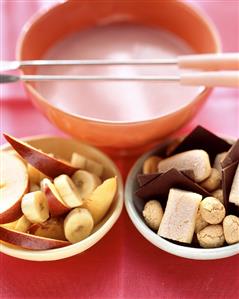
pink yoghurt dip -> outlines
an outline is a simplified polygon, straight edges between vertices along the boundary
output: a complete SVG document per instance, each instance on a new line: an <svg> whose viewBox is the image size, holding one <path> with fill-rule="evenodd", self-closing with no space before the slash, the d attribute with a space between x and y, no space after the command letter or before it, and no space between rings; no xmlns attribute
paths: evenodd
<svg viewBox="0 0 239 299"><path fill-rule="evenodd" d="M177 83L153 82L124 82L68 81L37 82L37 89L50 103L68 112L104 121L130 122L146 120L162 116L176 110L192 101L199 91L198 87L181 86ZM180 38L167 31L157 28L119 23L105 26L99 26L72 34L59 41L45 53L43 59L127 59L164 58L193 53L192 49ZM95 75L116 75L120 76L153 75L174 75L179 73L177 66L135 66L68 66L38 67L38 74Z"/></svg>

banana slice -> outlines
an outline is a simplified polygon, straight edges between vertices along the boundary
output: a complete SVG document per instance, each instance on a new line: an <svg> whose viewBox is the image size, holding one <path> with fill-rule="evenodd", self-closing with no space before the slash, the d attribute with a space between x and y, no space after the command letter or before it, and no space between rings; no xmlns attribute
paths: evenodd
<svg viewBox="0 0 239 299"><path fill-rule="evenodd" d="M93 173L99 177L101 177L103 173L104 169L103 165L97 162L87 158L75 152L72 154L71 161L71 165L77 168L78 168L89 171L89 172Z"/></svg>
<svg viewBox="0 0 239 299"><path fill-rule="evenodd" d="M46 178L41 181L41 188L43 192L44 192L48 202L49 211L52 217L57 216L59 216L68 212L69 212L70 208L71 207L68 207L62 199L59 193L54 185L49 179Z"/></svg>
<svg viewBox="0 0 239 299"><path fill-rule="evenodd" d="M101 181L99 177L97 176L96 175L84 170L77 170L72 177L73 182L74 182L78 189L80 193L83 200L89 197L91 194L96 188L98 186L101 184Z"/></svg>
<svg viewBox="0 0 239 299"><path fill-rule="evenodd" d="M84 239L88 236L89 236L92 231L94 226L94 222L92 217L90 213L87 209L80 208L76 208L70 212L66 217L64 221L64 230L66 239L72 243L75 243L80 241Z"/></svg>
<svg viewBox="0 0 239 299"><path fill-rule="evenodd" d="M22 216L17 220L13 222L1 225L3 227L4 227L18 231L23 232L27 232L30 227L32 224L24 215Z"/></svg>
<svg viewBox="0 0 239 299"><path fill-rule="evenodd" d="M81 206L83 202L80 193L77 188L75 184L73 182L70 177L64 174L59 176L54 179L54 183L55 187L60 195L65 204L69 207L72 208Z"/></svg>
<svg viewBox="0 0 239 299"><path fill-rule="evenodd" d="M103 173L104 169L103 165L95 161L88 159L87 158L86 165L85 169L90 172L93 173L99 177L101 177Z"/></svg>
<svg viewBox="0 0 239 299"><path fill-rule="evenodd" d="M86 158L83 156L75 152L73 152L71 159L71 165L74 167L81 169L85 169L86 165Z"/></svg>
<svg viewBox="0 0 239 299"><path fill-rule="evenodd" d="M31 192L24 195L22 199L21 205L22 211L23 213L30 222L35 223L41 223L45 221L49 218L49 211L46 197L42 191L34 191L36 192Z"/></svg>
<svg viewBox="0 0 239 299"><path fill-rule="evenodd" d="M19 218L14 229L21 232L27 232L30 227L32 224L26 217L24 214L23 216Z"/></svg>

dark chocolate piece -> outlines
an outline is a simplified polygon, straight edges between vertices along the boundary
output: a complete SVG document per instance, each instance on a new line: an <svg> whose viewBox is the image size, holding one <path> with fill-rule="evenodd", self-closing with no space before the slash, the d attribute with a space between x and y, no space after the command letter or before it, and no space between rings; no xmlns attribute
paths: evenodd
<svg viewBox="0 0 239 299"><path fill-rule="evenodd" d="M227 142L206 129L200 126L198 126L187 136L171 154L172 155L186 151L194 149L201 149L206 151L209 155L211 164L213 164L214 161L217 154L219 153L228 151L232 145Z"/></svg>
<svg viewBox="0 0 239 299"><path fill-rule="evenodd" d="M232 214L238 216L239 216L239 207L238 207L234 204L229 202L229 197L233 180L235 175L236 170L239 162L237 161L226 167L222 170L222 181L223 197L224 203L227 213L228 214Z"/></svg>
<svg viewBox="0 0 239 299"><path fill-rule="evenodd" d="M221 163L223 169L224 168L225 168L231 164L237 161L239 161L239 138L231 147L228 152L227 154Z"/></svg>
<svg viewBox="0 0 239 299"><path fill-rule="evenodd" d="M146 202L148 200L152 198L159 198L162 205L165 206L170 188L177 188L197 193L201 194L205 197L211 195L208 192L185 175L175 169L170 169L170 170L158 176L150 181L146 184L139 188L135 193L138 197L142 199ZM137 208L138 207L142 208L142 202L139 206L135 203Z"/></svg>
<svg viewBox="0 0 239 299"><path fill-rule="evenodd" d="M163 173L154 173L150 174L138 174L137 177L138 182L140 187L142 187L144 185L148 183L162 174Z"/></svg>
<svg viewBox="0 0 239 299"><path fill-rule="evenodd" d="M163 173L153 173L151 174L138 174L137 178L138 180L139 186L141 187L146 184L148 183L159 176L160 175ZM189 169L185 169L187 170L183 170L179 171L181 172L189 178L192 179L194 177L194 173L193 170Z"/></svg>

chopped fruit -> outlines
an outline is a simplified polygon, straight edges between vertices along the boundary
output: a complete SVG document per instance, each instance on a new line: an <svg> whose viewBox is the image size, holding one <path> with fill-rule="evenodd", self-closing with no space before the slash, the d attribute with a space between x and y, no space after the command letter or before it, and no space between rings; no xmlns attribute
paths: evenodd
<svg viewBox="0 0 239 299"><path fill-rule="evenodd" d="M43 223L38 223L32 224L30 228L29 227L29 232L34 235L42 237L60 240L67 240L65 239L64 230L64 222L63 218L59 217L57 218L52 218Z"/></svg>
<svg viewBox="0 0 239 299"><path fill-rule="evenodd" d="M50 214L54 217L57 216L67 213L70 209L70 207L65 204L57 190L53 183L48 179L46 177L41 183L42 191L44 192L48 202L48 206Z"/></svg>
<svg viewBox="0 0 239 299"><path fill-rule="evenodd" d="M27 162L13 149L12 149L5 151L6 153L16 156L18 158L27 166Z"/></svg>
<svg viewBox="0 0 239 299"><path fill-rule="evenodd" d="M17 220L16 220L13 222L5 224L3 224L0 226L7 228L22 232L27 232L32 223L23 215L24 216L22 216Z"/></svg>
<svg viewBox="0 0 239 299"><path fill-rule="evenodd" d="M101 181L97 175L96 177L96 175L84 170L77 170L72 177L73 182L74 182L78 189L80 193L83 200L88 198L96 188L98 186L101 184Z"/></svg>
<svg viewBox="0 0 239 299"><path fill-rule="evenodd" d="M12 229L14 230L16 226L18 220L16 220L14 221L9 223L1 224L0 226L7 228Z"/></svg>
<svg viewBox="0 0 239 299"><path fill-rule="evenodd" d="M17 220L16 224L14 229L17 231L23 232L27 232L30 227L32 224L26 217L24 214L22 217Z"/></svg>
<svg viewBox="0 0 239 299"><path fill-rule="evenodd" d="M47 176L41 172L30 164L27 164L27 166L29 178L31 185L39 185L42 179L43 179Z"/></svg>
<svg viewBox="0 0 239 299"><path fill-rule="evenodd" d="M30 222L35 223L41 223L45 221L49 218L49 211L48 207L47 200L44 193L41 191L35 191L24 195L21 204L22 211L23 213Z"/></svg>
<svg viewBox="0 0 239 299"><path fill-rule="evenodd" d="M92 217L90 213L87 209L81 208L76 208L70 212L66 217L64 221L64 230L66 239L72 243L75 243L80 241L84 239L89 236L92 231L94 226L94 222Z"/></svg>
<svg viewBox="0 0 239 299"><path fill-rule="evenodd" d="M86 163L86 167L85 169L90 172L98 176L99 177L101 177L103 174L104 169L103 165L95 161L88 159L87 159Z"/></svg>
<svg viewBox="0 0 239 299"><path fill-rule="evenodd" d="M30 190L28 191L32 192L41 190L39 185L34 184L30 184Z"/></svg>
<svg viewBox="0 0 239 299"><path fill-rule="evenodd" d="M46 175L52 178L54 178L62 174L73 175L73 174L77 169L72 166L68 163L59 160L37 149L26 143L7 134L3 134L6 139L18 153L21 157L22 157L30 164Z"/></svg>
<svg viewBox="0 0 239 299"><path fill-rule="evenodd" d="M86 167L86 158L83 156L75 152L72 154L71 161L71 165L74 167L81 169L85 169Z"/></svg>
<svg viewBox="0 0 239 299"><path fill-rule="evenodd" d="M1 165L0 174L0 224L8 223L13 221L17 219L22 215L21 206L21 200L23 196L28 190L29 181L28 178L28 174L26 166L17 156L4 152L0 152Z"/></svg>
<svg viewBox="0 0 239 299"><path fill-rule="evenodd" d="M86 238L92 233L95 224L94 219L98 222L101 221L109 209L117 191L117 178L113 177L102 182L99 176L103 175L104 169L103 165L93 160L84 157L77 153L73 153L71 162L75 167L68 162L60 158L56 158L54 154L48 154L24 142L6 134L5 138L12 145L13 150L1 152L0 209L1 214L0 223L0 242L7 243L27 249L36 250L43 250L63 247L80 241Z"/></svg>
<svg viewBox="0 0 239 299"><path fill-rule="evenodd" d="M53 239L41 237L33 235L26 233L19 232L14 230L2 227L0 227L0 240L6 242L19 246L23 248L37 250L43 250L57 248L64 247L70 245L70 243L66 241L64 241Z"/></svg>
<svg viewBox="0 0 239 299"><path fill-rule="evenodd" d="M103 173L104 169L103 165L97 162L87 158L75 152L72 154L71 161L71 165L77 168L83 169L96 175L99 177L101 177Z"/></svg>
<svg viewBox="0 0 239 299"><path fill-rule="evenodd" d="M115 196L117 191L117 179L118 178L114 177L104 181L103 183L96 188L88 199L84 200L84 202L83 207L87 208L93 216L94 222L96 224L100 222L107 212L108 211Z"/></svg>
<svg viewBox="0 0 239 299"><path fill-rule="evenodd" d="M62 199L67 206L72 208L81 206L83 202L80 193L77 188L76 186L71 179L71 178L66 175L63 174L54 179L54 184L56 188Z"/></svg>

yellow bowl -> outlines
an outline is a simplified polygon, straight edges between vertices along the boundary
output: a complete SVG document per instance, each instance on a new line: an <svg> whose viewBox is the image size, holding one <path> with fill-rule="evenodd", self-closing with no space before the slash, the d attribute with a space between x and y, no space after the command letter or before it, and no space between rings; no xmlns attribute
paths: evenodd
<svg viewBox="0 0 239 299"><path fill-rule="evenodd" d="M119 217L123 207L123 183L121 175L115 164L107 156L97 149L84 143L69 139L65 139L57 137L32 137L24 139L24 140L33 146L47 152L52 153L64 159L69 160L73 152L77 152L85 156L101 163L104 167L104 179L114 176L117 176L118 180L118 189L117 194L107 214L104 218L94 229L93 233L85 239L79 242L62 248L46 250L29 250L14 246L4 242L1 242L1 252L21 259L37 261L46 261L62 259L68 257L81 253L89 248L99 241L112 227ZM8 150L12 148L6 144L1 147L2 150Z"/></svg>

